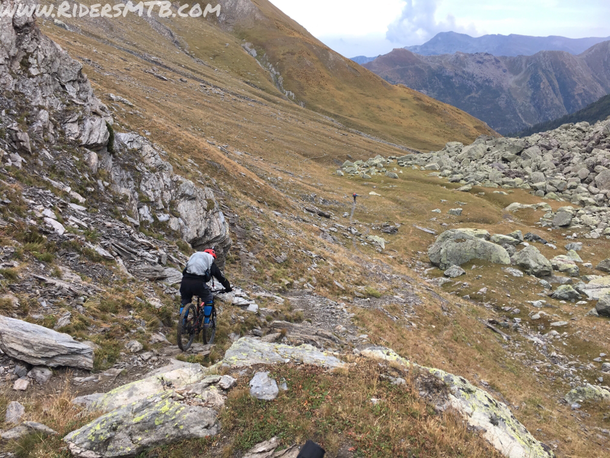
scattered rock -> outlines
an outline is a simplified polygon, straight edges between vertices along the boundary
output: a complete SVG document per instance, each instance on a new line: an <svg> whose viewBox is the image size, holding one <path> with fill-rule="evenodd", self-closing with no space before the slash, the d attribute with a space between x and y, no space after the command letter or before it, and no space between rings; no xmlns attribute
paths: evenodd
<svg viewBox="0 0 610 458"><path fill-rule="evenodd" d="M137 353L143 350L143 344L135 340L133 340L128 342L125 346L126 349L132 353Z"/></svg>
<svg viewBox="0 0 610 458"><path fill-rule="evenodd" d="M610 258L608 259L606 259L598 264L596 267L597 270L604 272L610 273Z"/></svg>
<svg viewBox="0 0 610 458"><path fill-rule="evenodd" d="M52 371L45 367L34 367L28 374L29 377L33 379L39 384L44 384L48 382L52 376Z"/></svg>
<svg viewBox="0 0 610 458"><path fill-rule="evenodd" d="M28 388L30 383L29 379L25 378L20 378L15 381L13 386L13 390L18 391L26 391Z"/></svg>
<svg viewBox="0 0 610 458"><path fill-rule="evenodd" d="M466 274L466 271L460 267L456 265L452 266L444 272L444 276L451 278L456 278L458 277Z"/></svg>
<svg viewBox="0 0 610 458"><path fill-rule="evenodd" d="M11 424L19 424L21 419L25 412L25 407L17 401L13 401L8 404L5 417L5 422Z"/></svg>
<svg viewBox="0 0 610 458"><path fill-rule="evenodd" d="M250 394L258 399L270 401L276 399L279 393L279 389L276 381L269 378L269 372L257 372L250 382Z"/></svg>
<svg viewBox="0 0 610 458"><path fill-rule="evenodd" d="M558 300L563 300L570 301L579 299L581 296L572 286L568 285L561 285L554 291L551 297Z"/></svg>
<svg viewBox="0 0 610 458"><path fill-rule="evenodd" d="M604 401L610 401L610 391L604 388L587 384L585 385L574 389L565 395L565 399L568 404L587 402L591 402L598 403Z"/></svg>
<svg viewBox="0 0 610 458"><path fill-rule="evenodd" d="M529 274L539 277L544 277L552 275L552 271L553 271L551 262L541 254L537 248L533 246L529 246L512 256L512 261L513 263L524 270Z"/></svg>
<svg viewBox="0 0 610 458"><path fill-rule="evenodd" d="M603 316L610 317L610 293L606 294L600 298L596 305L596 310L599 316Z"/></svg>

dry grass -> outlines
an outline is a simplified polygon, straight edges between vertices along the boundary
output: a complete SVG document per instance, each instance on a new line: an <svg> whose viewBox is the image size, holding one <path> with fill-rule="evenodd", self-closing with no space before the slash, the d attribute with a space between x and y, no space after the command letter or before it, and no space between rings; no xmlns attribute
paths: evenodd
<svg viewBox="0 0 610 458"><path fill-rule="evenodd" d="M48 435L36 432L28 435L19 440L6 443L6 450L14 453L20 458L57 458L70 456L62 439L68 433L86 424L99 416L99 413L93 413L85 411L72 403L73 396L71 387L67 377L62 392L39 397L25 401L22 399L18 400L23 403L26 409L23 420L41 423L49 427L58 433L57 435ZM0 409L2 412L9 401L9 393L0 394ZM0 423L0 429L10 429L9 425Z"/></svg>
<svg viewBox="0 0 610 458"><path fill-rule="evenodd" d="M330 456L362 457L379 458L390 456L403 457L499 457L500 455L478 436L470 431L457 415L450 412L438 414L420 398L411 375L400 373L390 367L381 369L377 363L358 361L358 365L346 371L325 372L319 368L304 366L299 367L285 366L268 368L275 379L286 381L289 389L272 402L258 400L250 396L246 378L230 393L220 419L226 440L216 439L210 444L211 450L206 451L197 447L197 442L188 442L150 451L148 455L163 458L187 456L219 456L218 449L222 449L222 456L233 456L275 436L279 437L283 446L303 443L310 438L322 445ZM380 377L386 373L407 378L407 384L399 387L391 384L389 380Z"/></svg>

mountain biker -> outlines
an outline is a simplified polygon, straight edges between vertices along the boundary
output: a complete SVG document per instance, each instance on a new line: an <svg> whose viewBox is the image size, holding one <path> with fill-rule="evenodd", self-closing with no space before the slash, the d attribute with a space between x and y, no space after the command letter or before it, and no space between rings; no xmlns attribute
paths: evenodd
<svg viewBox="0 0 610 458"><path fill-rule="evenodd" d="M181 304L180 313L182 316L183 308L190 303L194 295L199 297L204 305L206 310L210 310L214 300L213 295L207 284L214 276L223 286L226 292L231 292L232 290L230 283L223 275L215 262L217 256L214 249L207 249L202 252L196 252L190 257L184 270L180 289L181 299Z"/></svg>

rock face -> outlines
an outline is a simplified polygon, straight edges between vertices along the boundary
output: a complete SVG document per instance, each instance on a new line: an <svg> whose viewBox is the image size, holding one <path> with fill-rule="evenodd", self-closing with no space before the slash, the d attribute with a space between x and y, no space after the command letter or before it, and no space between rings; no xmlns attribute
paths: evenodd
<svg viewBox="0 0 610 458"><path fill-rule="evenodd" d="M552 275L553 269L550 261L542 255L536 247L532 246L528 246L521 251L512 256L512 261L513 263L524 270L529 274L539 277L544 277Z"/></svg>
<svg viewBox="0 0 610 458"><path fill-rule="evenodd" d="M56 44L41 33L32 17L14 17L7 16L0 18L0 89L6 94L13 92L26 99L32 107L36 107L35 117L37 121L32 132L34 140L46 136L51 143L61 134L87 148L100 149L107 145L110 135L106 124L112 122L108 109L94 96L89 81L83 74L81 64L74 60ZM15 142L23 149L27 150L30 142L28 133L21 132L16 125L13 129ZM57 132L49 119L49 114L54 114L64 132ZM68 105L76 102L79 107L79 112L67 111ZM25 0L18 3L28 6L38 4L33 0ZM13 0L3 1L2 6L11 6L17 2Z"/></svg>
<svg viewBox="0 0 610 458"><path fill-rule="evenodd" d="M217 411L205 406L202 400L197 406L171 391L148 397L107 414L79 429L68 434L64 439L73 455L82 458L135 456L151 446L158 446L184 440L208 437L214 435L219 431L216 423Z"/></svg>
<svg viewBox="0 0 610 458"><path fill-rule="evenodd" d="M89 370L93 369L93 350L85 344L76 341L66 334L59 333L44 327L11 318L0 316L0 349L11 357L38 366L58 367L63 366Z"/></svg>
<svg viewBox="0 0 610 458"><path fill-rule="evenodd" d="M196 249L202 249L214 246L222 259L231 246L228 224L210 188L196 186L193 182L175 174L172 165L162 159L164 152L139 135L128 133L117 133L115 137L114 154L100 152L100 167L109 171L113 180L112 188L117 194L126 196L132 214L137 221L151 223L157 220L166 222L170 228L181 234L182 238ZM146 172L137 174L132 173L129 166L135 159L140 165L140 172ZM142 196L146 197L146 204L142 204Z"/></svg>
<svg viewBox="0 0 610 458"><path fill-rule="evenodd" d="M461 230L449 230L440 235L435 242L430 248L428 252L431 263L444 270L454 265L460 266L474 259L487 261L492 263L510 265L510 257L508 253L504 248L500 246L477 237Z"/></svg>
<svg viewBox="0 0 610 458"><path fill-rule="evenodd" d="M483 436L497 449L507 457L512 458L551 458L555 455L545 446L533 437L529 432L514 416L506 405L496 400L485 391L471 384L463 378L438 369L428 368L416 365L403 358L393 351L384 347L371 347L361 351L362 355L368 358L393 362L407 367L414 366L421 370L428 372L444 382L449 389L449 394L445 408L450 406L462 415L470 426L483 432Z"/></svg>

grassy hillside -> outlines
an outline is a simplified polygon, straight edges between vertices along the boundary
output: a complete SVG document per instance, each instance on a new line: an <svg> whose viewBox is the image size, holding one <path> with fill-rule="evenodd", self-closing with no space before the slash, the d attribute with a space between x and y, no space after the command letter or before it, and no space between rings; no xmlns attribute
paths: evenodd
<svg viewBox="0 0 610 458"><path fill-rule="evenodd" d="M610 94L601 98L597 101L580 110L575 113L547 122L538 124L530 128L514 134L510 136L524 137L532 135L539 132L543 132L555 129L563 124L572 123L576 123L585 121L593 124L601 120L605 120L610 114Z"/></svg>

